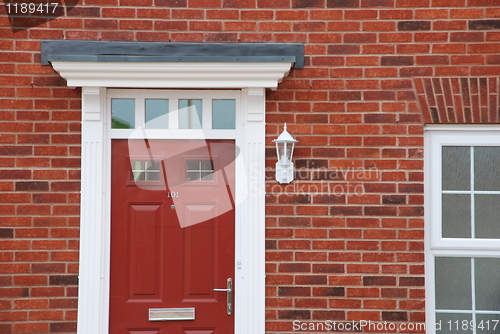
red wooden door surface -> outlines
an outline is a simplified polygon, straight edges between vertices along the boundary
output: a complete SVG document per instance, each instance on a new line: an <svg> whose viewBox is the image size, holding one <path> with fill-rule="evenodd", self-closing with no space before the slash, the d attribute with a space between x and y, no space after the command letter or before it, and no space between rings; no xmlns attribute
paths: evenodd
<svg viewBox="0 0 500 334"><path fill-rule="evenodd" d="M227 292L213 290L217 288L226 288L228 278L234 279L234 213L232 197L234 190L234 168L235 150L233 141L158 140L112 140L111 262L110 301L110 334L234 334L234 316L227 313ZM194 309L194 320L174 320L150 321L150 309L170 310L179 308L185 310Z"/></svg>

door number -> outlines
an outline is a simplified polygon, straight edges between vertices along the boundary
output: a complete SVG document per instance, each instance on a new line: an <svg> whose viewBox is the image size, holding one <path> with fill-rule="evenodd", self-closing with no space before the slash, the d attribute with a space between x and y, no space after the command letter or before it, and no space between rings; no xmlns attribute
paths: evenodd
<svg viewBox="0 0 500 334"><path fill-rule="evenodd" d="M179 198L180 196L179 197L179 192L168 192L167 195L168 198Z"/></svg>

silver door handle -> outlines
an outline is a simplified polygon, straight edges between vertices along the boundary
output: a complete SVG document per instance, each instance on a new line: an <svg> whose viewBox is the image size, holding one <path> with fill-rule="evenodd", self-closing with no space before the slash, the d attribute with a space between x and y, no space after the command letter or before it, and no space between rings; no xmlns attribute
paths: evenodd
<svg viewBox="0 0 500 334"><path fill-rule="evenodd" d="M227 281L227 288L225 289L212 289L215 291L227 292L227 313L228 315L232 315L233 308L232 303L232 293L233 295L232 288L232 278L228 278Z"/></svg>

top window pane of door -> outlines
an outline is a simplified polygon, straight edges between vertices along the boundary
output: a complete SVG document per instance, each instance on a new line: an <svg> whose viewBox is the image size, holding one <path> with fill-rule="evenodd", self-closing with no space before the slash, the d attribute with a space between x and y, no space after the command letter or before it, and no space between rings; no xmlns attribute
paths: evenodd
<svg viewBox="0 0 500 334"><path fill-rule="evenodd" d="M235 117L236 113L235 108L235 100L226 100L212 100L212 129L235 129Z"/></svg>
<svg viewBox="0 0 500 334"><path fill-rule="evenodd" d="M496 191L500 190L500 147L478 147L474 147L474 190L485 191Z"/></svg>
<svg viewBox="0 0 500 334"><path fill-rule="evenodd" d="M179 99L179 129L202 129L202 99Z"/></svg>
<svg viewBox="0 0 500 334"><path fill-rule="evenodd" d="M135 129L135 99L111 99L112 119L112 129Z"/></svg>
<svg viewBox="0 0 500 334"><path fill-rule="evenodd" d="M460 147L444 146L442 149L442 186L443 190L470 190L470 147Z"/></svg>
<svg viewBox="0 0 500 334"><path fill-rule="evenodd" d="M151 129L168 129L168 124L169 101L166 99L145 99L145 116L146 128Z"/></svg>

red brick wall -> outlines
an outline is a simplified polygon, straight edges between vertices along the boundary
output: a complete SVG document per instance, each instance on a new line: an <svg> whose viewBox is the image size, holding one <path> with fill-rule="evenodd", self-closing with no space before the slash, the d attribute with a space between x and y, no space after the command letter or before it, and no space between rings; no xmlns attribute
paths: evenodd
<svg viewBox="0 0 500 334"><path fill-rule="evenodd" d="M61 17L33 28L12 32L2 4L0 11L0 272L0 333L74 333L76 329L76 304L78 261L80 118L80 90L67 88L64 81L48 66L40 66L39 39L68 39L193 42L304 42L307 66L303 69L293 70L274 92L269 91L267 97L267 131L269 138L267 217L267 332L272 333L292 332L292 321L359 320L418 322L424 321L423 193L423 123L448 123L452 116L466 123L498 122L498 108L486 112L487 117L466 118L460 102L420 106L418 102L435 97L446 100L446 95L438 91L447 83L466 79L469 89L477 82L478 96L498 97L497 77L500 73L500 0L131 0L85 0ZM298 181L283 187L273 180L274 152L270 142L282 129L282 122L287 122L290 132L300 141L295 152ZM444 113L432 118L432 106L439 112L444 105ZM431 82L432 91L425 92L425 82ZM489 108L495 101L479 107Z"/></svg>

